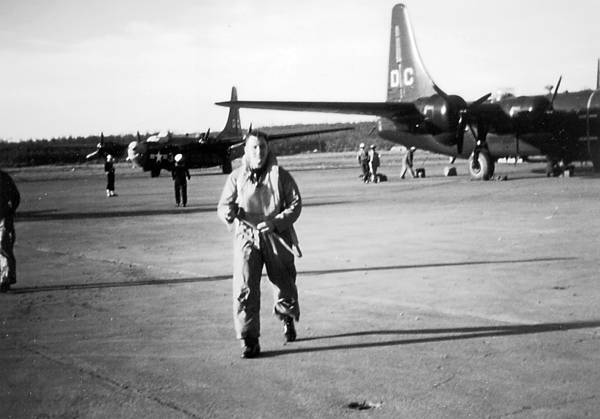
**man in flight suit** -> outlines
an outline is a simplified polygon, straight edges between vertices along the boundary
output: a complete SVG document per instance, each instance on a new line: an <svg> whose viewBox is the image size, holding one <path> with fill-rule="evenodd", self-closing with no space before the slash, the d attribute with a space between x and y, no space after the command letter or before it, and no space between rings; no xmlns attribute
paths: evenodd
<svg viewBox="0 0 600 419"><path fill-rule="evenodd" d="M0 292L4 293L7 292L12 284L16 283L16 262L13 251L13 246L15 241L14 218L16 210L20 202L20 194L12 178L6 173L0 170Z"/></svg>
<svg viewBox="0 0 600 419"><path fill-rule="evenodd" d="M278 165L274 155L270 154L264 134L248 134L245 140L245 151L241 166L230 174L225 184L218 206L218 216L228 225L235 224L233 277L233 312L236 337L242 340L242 358L253 358L260 354L259 338L260 334L260 282L264 264L274 289L274 314L284 323L284 337L287 342L295 341L296 337L294 322L299 320L298 292L296 285L296 272L292 248L298 245L293 225L301 213L301 197L297 186L290 173Z"/></svg>
<svg viewBox="0 0 600 419"><path fill-rule="evenodd" d="M415 173L413 169L413 163L414 153L416 149L415 147L410 147L406 152L403 158L401 173L401 179L404 179L405 176L407 172L408 172L411 177L414 178L415 177Z"/></svg>
<svg viewBox="0 0 600 419"><path fill-rule="evenodd" d="M369 161L369 157L367 152L365 149L365 144L361 142L359 146L359 150L357 153L357 159L362 171L362 179L364 183L368 183L370 176Z"/></svg>

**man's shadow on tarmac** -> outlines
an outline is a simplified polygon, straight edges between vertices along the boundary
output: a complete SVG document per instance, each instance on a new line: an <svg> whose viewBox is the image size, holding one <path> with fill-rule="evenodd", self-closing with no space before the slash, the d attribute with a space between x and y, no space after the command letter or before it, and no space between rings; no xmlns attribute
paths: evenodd
<svg viewBox="0 0 600 419"><path fill-rule="evenodd" d="M70 283L46 285L40 285L25 287L16 286L10 290L11 294L21 294L41 292L112 288L165 285L173 285L187 283L195 283L230 280L233 274L225 274L212 276L181 278L164 279L156 278L148 278L139 280L125 281L92 282L88 283ZM547 262L571 260L578 259L574 257L547 257L545 258L511 259L488 261L472 261L437 263L408 265L399 265L343 268L333 269L298 271L298 276L313 276L368 271L377 271L443 267L484 265L495 264L508 264L531 263Z"/></svg>
<svg viewBox="0 0 600 419"><path fill-rule="evenodd" d="M435 336L395 339L386 341L340 344L326 346L295 348L289 346L283 350L261 352L261 358L284 355L341 350L372 348L452 341L483 338L545 333L600 327L600 320L581 321L516 325L506 325L456 328L447 328L387 330L363 331L348 333L298 338L296 342L350 338L365 336L377 336L433 335Z"/></svg>

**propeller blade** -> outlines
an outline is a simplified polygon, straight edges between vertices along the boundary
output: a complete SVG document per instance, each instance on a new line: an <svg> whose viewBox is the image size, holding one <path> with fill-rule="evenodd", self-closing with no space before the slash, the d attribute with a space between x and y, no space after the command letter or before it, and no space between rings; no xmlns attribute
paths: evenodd
<svg viewBox="0 0 600 419"><path fill-rule="evenodd" d="M141 136L139 131L137 131L137 133L136 137L138 142L142 141L141 140Z"/></svg>
<svg viewBox="0 0 600 419"><path fill-rule="evenodd" d="M492 93L489 93L481 97L469 105L469 108L477 106L483 103L489 99L490 96L491 98Z"/></svg>
<svg viewBox="0 0 600 419"><path fill-rule="evenodd" d="M205 135L205 140L208 141L210 137L210 129L209 127Z"/></svg>
<svg viewBox="0 0 600 419"><path fill-rule="evenodd" d="M86 155L86 159L90 159L96 156L97 154L98 156L99 150L97 150L93 152Z"/></svg>
<svg viewBox="0 0 600 419"><path fill-rule="evenodd" d="M446 100L448 100L449 96L440 88L434 83L433 85L433 89L437 92L436 93Z"/></svg>
<svg viewBox="0 0 600 419"><path fill-rule="evenodd" d="M560 76L554 91L551 101L551 107L553 107L553 104L558 92L558 90L560 86L562 79L562 75Z"/></svg>

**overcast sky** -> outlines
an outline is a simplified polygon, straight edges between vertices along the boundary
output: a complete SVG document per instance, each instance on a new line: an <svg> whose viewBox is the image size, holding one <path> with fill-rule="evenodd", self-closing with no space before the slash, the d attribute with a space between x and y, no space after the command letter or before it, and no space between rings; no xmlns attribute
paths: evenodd
<svg viewBox="0 0 600 419"><path fill-rule="evenodd" d="M176 132L219 131L224 125L228 109L215 106L214 102L228 99L232 85L237 86L240 100L318 100L385 101L391 8L398 1L384 0L197 0L0 0L0 139L50 138L56 136L135 133L169 129ZM446 91L472 100L503 87L517 94L540 94L562 74L561 91L595 87L596 61L600 54L599 0L509 0L499 1L455 0L406 0L420 52L430 75ZM350 116L241 109L242 124L259 126L301 123L365 120Z"/></svg>

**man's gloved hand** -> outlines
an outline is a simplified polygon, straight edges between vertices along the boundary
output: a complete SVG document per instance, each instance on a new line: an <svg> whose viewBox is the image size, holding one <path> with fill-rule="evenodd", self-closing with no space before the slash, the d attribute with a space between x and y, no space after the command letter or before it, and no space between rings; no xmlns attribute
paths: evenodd
<svg viewBox="0 0 600 419"><path fill-rule="evenodd" d="M236 217L236 212L234 209L230 208L225 216L225 221L229 224L233 223L233 222Z"/></svg>
<svg viewBox="0 0 600 419"><path fill-rule="evenodd" d="M273 222L271 220L267 220L267 221L262 222L257 225L257 228L261 234L262 233L272 232L275 230L275 226Z"/></svg>

